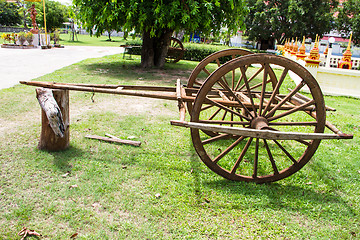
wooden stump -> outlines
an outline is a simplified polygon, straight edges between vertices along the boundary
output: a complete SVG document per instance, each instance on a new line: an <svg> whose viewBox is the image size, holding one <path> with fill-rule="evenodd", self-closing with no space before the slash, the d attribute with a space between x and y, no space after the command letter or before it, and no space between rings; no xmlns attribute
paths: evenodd
<svg viewBox="0 0 360 240"><path fill-rule="evenodd" d="M38 149L42 150L55 151L66 150L69 146L70 133L69 128L69 90L49 89L37 88L36 90L37 96L39 103L42 108L42 125L40 139L38 146Z"/></svg>

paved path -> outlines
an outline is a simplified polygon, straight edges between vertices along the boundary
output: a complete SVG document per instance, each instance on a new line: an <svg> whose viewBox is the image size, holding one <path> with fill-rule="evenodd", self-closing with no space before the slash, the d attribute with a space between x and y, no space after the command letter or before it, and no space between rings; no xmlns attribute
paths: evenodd
<svg viewBox="0 0 360 240"><path fill-rule="evenodd" d="M65 48L57 48L42 50L40 48L34 49L16 49L0 48L0 89L9 88L19 83L19 81L28 81L35 78L52 72L56 70L75 63L88 58L94 58L121 53L123 52L123 48L117 47L101 47L79 46L65 46Z"/></svg>

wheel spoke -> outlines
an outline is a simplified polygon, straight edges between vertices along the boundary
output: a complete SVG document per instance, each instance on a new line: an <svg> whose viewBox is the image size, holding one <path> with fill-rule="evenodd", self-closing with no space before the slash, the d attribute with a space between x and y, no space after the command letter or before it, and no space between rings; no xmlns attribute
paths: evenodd
<svg viewBox="0 0 360 240"><path fill-rule="evenodd" d="M259 144L259 140L257 137L256 142L255 148L254 159L254 166L252 178L253 176L253 178L257 178L258 162L258 156Z"/></svg>
<svg viewBox="0 0 360 240"><path fill-rule="evenodd" d="M194 83L194 85L198 85L201 86L205 83L204 82L195 80ZM193 86L194 88L196 87L194 86ZM200 88L199 86L198 88Z"/></svg>
<svg viewBox="0 0 360 240"><path fill-rule="evenodd" d="M253 110L255 117L257 117L257 114L255 106L251 92L249 85L249 83L245 74L245 68L242 66L240 67L242 74L243 72L244 78L243 77L245 84L250 100Z"/></svg>
<svg viewBox="0 0 360 240"><path fill-rule="evenodd" d="M238 97L239 96L236 96L234 92L226 85L222 86L224 87L226 91L228 91L233 98L240 104L242 108L244 108L247 113L248 114L250 115L248 116L252 116L251 112L247 109L247 108ZM249 120L249 118L247 118L244 116L245 119Z"/></svg>
<svg viewBox="0 0 360 240"><path fill-rule="evenodd" d="M305 108L314 104L315 102L316 101L312 100L308 102L289 110L278 115L268 118L268 121L272 121L283 117L293 113L297 111L303 110Z"/></svg>
<svg viewBox="0 0 360 240"><path fill-rule="evenodd" d="M317 124L317 122L270 122L269 125L286 126L316 126Z"/></svg>
<svg viewBox="0 0 360 240"><path fill-rule="evenodd" d="M215 120L199 120L199 123L203 123L214 124L224 125L228 124L232 126L233 125L241 125L246 126L250 125L250 122L248 121L231 121Z"/></svg>
<svg viewBox="0 0 360 240"><path fill-rule="evenodd" d="M262 109L264 101L264 97L266 88L267 78L267 68L268 64L265 63L264 66L264 73L262 85L260 100L259 107L259 116L261 116Z"/></svg>
<svg viewBox="0 0 360 240"><path fill-rule="evenodd" d="M250 90L254 90L254 89L258 88L258 87L263 85L262 81L261 83L259 83L251 87L250 86ZM265 82L267 83L271 82L271 79L270 79Z"/></svg>
<svg viewBox="0 0 360 240"><path fill-rule="evenodd" d="M243 115L223 105L210 99L207 97L206 96L206 100L217 106L222 109L230 112L235 114L236 115L245 119L249 121L250 121L250 118Z"/></svg>
<svg viewBox="0 0 360 240"><path fill-rule="evenodd" d="M221 64L219 60L219 58L217 58L216 61L218 67L222 65Z"/></svg>
<svg viewBox="0 0 360 240"><path fill-rule="evenodd" d="M240 137L226 149L216 157L213 160L214 163L216 163L227 154L239 144L245 137L242 136Z"/></svg>
<svg viewBox="0 0 360 240"><path fill-rule="evenodd" d="M228 138L232 135L226 134L221 134L219 135L218 135L214 137L207 139L203 141L202 142L203 145L205 145L213 142L219 140Z"/></svg>
<svg viewBox="0 0 360 240"><path fill-rule="evenodd" d="M202 70L209 76L211 73L204 67Z"/></svg>
<svg viewBox="0 0 360 240"><path fill-rule="evenodd" d="M221 108L218 108L210 117L208 120L212 120L221 110Z"/></svg>
<svg viewBox="0 0 360 240"><path fill-rule="evenodd" d="M247 142L240 155L236 162L231 171L231 174L235 174L236 171L238 167L245 155L253 139L254 138L250 138Z"/></svg>
<svg viewBox="0 0 360 240"><path fill-rule="evenodd" d="M264 139L264 144L266 148L267 154L268 152L269 159L271 163L272 167L274 171L274 174L277 175L279 174L279 172L276 165L272 154L266 140L264 138L263 141Z"/></svg>
<svg viewBox="0 0 360 240"><path fill-rule="evenodd" d="M208 105L206 106L201 108L201 111L204 111L213 107L215 106L213 105Z"/></svg>
<svg viewBox="0 0 360 240"><path fill-rule="evenodd" d="M310 146L311 144L312 143L304 140L294 140L296 141L303 144L307 146Z"/></svg>
<svg viewBox="0 0 360 240"><path fill-rule="evenodd" d="M268 101L268 103L264 110L263 114L260 116L264 116L266 114L270 107L276 95L279 91L280 87L282 84L288 72L288 71L287 67L282 73L282 74L279 80Z"/></svg>
<svg viewBox="0 0 360 240"><path fill-rule="evenodd" d="M222 66L221 65L219 58L217 58L216 61L218 67ZM225 75L223 75L222 78L224 82L228 85Z"/></svg>
<svg viewBox="0 0 360 240"><path fill-rule="evenodd" d="M298 163L290 153L276 140L273 140L278 146L288 157L289 158L290 158L293 163L296 164Z"/></svg>
<svg viewBox="0 0 360 240"><path fill-rule="evenodd" d="M266 115L266 118L270 116L280 107L286 102L304 86L305 84L304 80L298 85L297 85L295 89L294 89L284 98ZM270 102L269 103L270 105Z"/></svg>
<svg viewBox="0 0 360 240"><path fill-rule="evenodd" d="M241 75L234 89L234 91L238 91L238 89L242 79L243 79L244 76L241 72ZM245 66L245 67L247 71L248 66ZM241 90L240 88L239 91ZM243 84L242 86L244 86Z"/></svg>
<svg viewBox="0 0 360 240"><path fill-rule="evenodd" d="M234 120L234 115L235 114L231 113L231 116L230 119L232 123ZM233 107L230 108L233 110ZM230 125L233 126L233 124ZM242 119L241 118L241 120L242 120Z"/></svg>
<svg viewBox="0 0 360 240"><path fill-rule="evenodd" d="M228 112L229 111L225 111L223 115L221 120L224 121L224 119L225 119ZM220 125L222 125L221 123Z"/></svg>
<svg viewBox="0 0 360 240"><path fill-rule="evenodd" d="M248 80L249 84L257 75L259 75L264 68L264 66L262 66L255 74L251 76ZM238 89L238 86L240 82L239 80L238 84L235 89L237 90L235 91L239 91L241 90L246 86L245 83ZM245 66L245 73L247 70L248 66ZM240 80L241 80L244 75L242 75Z"/></svg>
<svg viewBox="0 0 360 240"><path fill-rule="evenodd" d="M234 92L235 86L235 68L232 72L232 88L231 88Z"/></svg>

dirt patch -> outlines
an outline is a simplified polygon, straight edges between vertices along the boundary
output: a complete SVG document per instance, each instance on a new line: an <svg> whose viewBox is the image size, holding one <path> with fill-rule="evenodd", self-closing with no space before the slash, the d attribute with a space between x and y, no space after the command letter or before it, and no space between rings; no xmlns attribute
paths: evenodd
<svg viewBox="0 0 360 240"><path fill-rule="evenodd" d="M70 122L75 121L85 114L92 112L114 112L119 116L136 115L167 116L177 116L176 101L171 101L159 99L138 97L124 96L114 95L105 97L100 95L94 95L94 103L91 99L91 94L88 99L81 102L73 103L70 102ZM27 113L17 116L15 120L0 119L0 137L10 134L20 129L25 129L28 127L41 123L41 113L40 106L32 106ZM164 104L174 105L174 107L169 108L164 106Z"/></svg>
<svg viewBox="0 0 360 240"><path fill-rule="evenodd" d="M176 113L176 109L174 110L164 107L164 104L174 104L175 107L177 102L152 98L134 97L113 95L113 96L105 98L99 98L95 97L94 103L90 100L82 103L70 105L70 118L74 119L78 118L82 115L90 111L95 112L111 112L115 113L119 116L136 115L150 115L155 116L159 115L166 116L174 116Z"/></svg>
<svg viewBox="0 0 360 240"><path fill-rule="evenodd" d="M13 133L20 128L27 127L33 125L37 123L40 123L41 119L41 117L40 106L39 109L34 109L29 111L25 114L18 115L15 120L4 119L0 119L0 137Z"/></svg>

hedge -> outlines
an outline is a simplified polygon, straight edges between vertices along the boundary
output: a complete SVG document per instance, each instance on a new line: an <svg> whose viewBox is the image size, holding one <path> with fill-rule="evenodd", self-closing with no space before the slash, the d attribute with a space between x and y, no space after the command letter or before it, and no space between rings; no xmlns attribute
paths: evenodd
<svg viewBox="0 0 360 240"><path fill-rule="evenodd" d="M200 61L211 54L216 52L222 50L230 48L235 48L223 45L217 45L193 43L184 43L185 53L182 60ZM136 39L134 40L130 40L126 42L126 45L131 46L141 46L142 44L142 40L140 39ZM127 53L130 53L134 55L141 55L141 48L129 48ZM258 52L260 51L252 49L250 51Z"/></svg>

